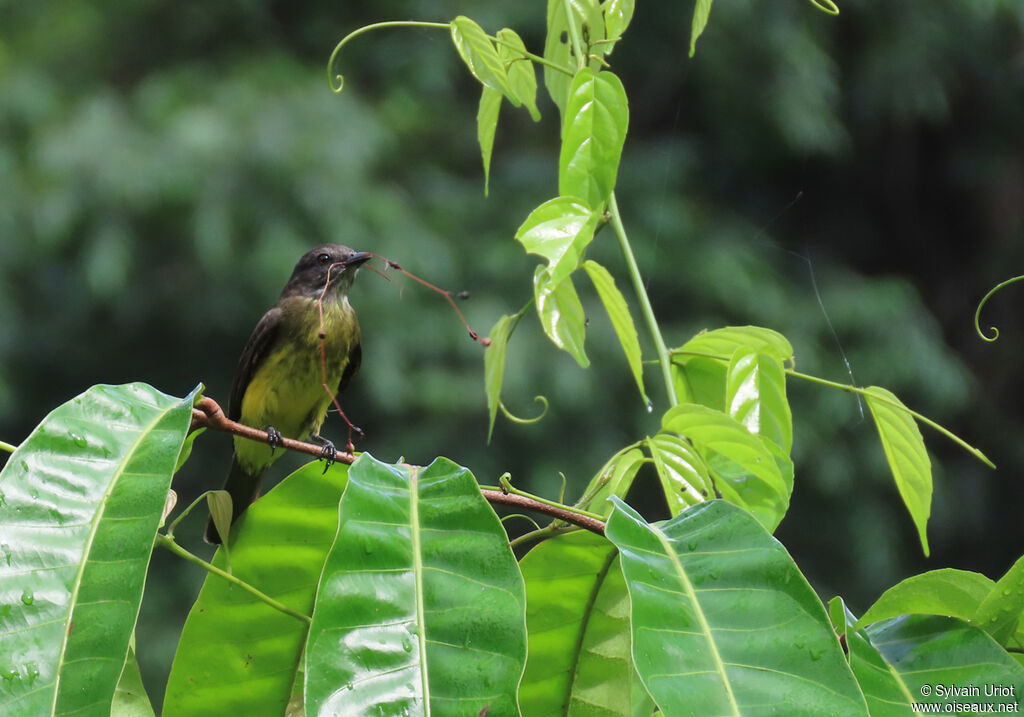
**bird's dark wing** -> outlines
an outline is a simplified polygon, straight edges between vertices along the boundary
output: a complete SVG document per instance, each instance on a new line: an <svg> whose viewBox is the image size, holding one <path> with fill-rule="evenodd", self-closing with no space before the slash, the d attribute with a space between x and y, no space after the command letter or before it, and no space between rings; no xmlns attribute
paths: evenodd
<svg viewBox="0 0 1024 717"><path fill-rule="evenodd" d="M344 370L338 386L337 394L341 394L345 391L351 379L357 372L360 367L361 361L361 343L357 343L351 350L349 354L349 361Z"/></svg>
<svg viewBox="0 0 1024 717"><path fill-rule="evenodd" d="M243 397L250 382L275 341L280 330L282 311L276 307L269 310L261 319L250 336L240 356L232 389L228 418L236 421L240 420Z"/></svg>

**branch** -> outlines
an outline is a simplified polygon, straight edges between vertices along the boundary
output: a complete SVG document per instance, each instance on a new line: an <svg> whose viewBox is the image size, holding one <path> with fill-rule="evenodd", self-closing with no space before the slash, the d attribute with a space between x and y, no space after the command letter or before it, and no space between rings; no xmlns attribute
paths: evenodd
<svg viewBox="0 0 1024 717"><path fill-rule="evenodd" d="M227 418L218 403L211 398L205 397L193 407L190 432L202 427L226 432L265 444L269 442L268 432L247 426ZM285 449L308 454L318 458L323 458L323 446L282 437L280 444ZM355 455L350 452L337 452L334 461L351 465L355 460Z"/></svg>
<svg viewBox="0 0 1024 717"><path fill-rule="evenodd" d="M482 488L481 493L490 503L510 505L542 513L591 531L600 535L604 535L605 525L603 521L560 507L546 504L525 496L504 492L500 490Z"/></svg>

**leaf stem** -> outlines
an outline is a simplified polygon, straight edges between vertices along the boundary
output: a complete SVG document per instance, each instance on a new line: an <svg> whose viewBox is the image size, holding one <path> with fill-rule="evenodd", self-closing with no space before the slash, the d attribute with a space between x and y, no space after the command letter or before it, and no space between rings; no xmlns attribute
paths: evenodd
<svg viewBox="0 0 1024 717"><path fill-rule="evenodd" d="M487 35L487 38L498 44L513 50L524 57L536 63L548 67L571 77L575 74L568 69L543 57L525 50L513 44L491 35Z"/></svg>
<svg viewBox="0 0 1024 717"><path fill-rule="evenodd" d="M327 75L329 84L335 93L341 93L344 83L342 74L333 75L333 68L337 57L344 46L350 41L361 35L373 30L387 28L402 27L441 28L448 29L452 26L448 23L442 23L418 21L388 21L375 23L361 27L345 36L335 47L330 56L327 66Z"/></svg>
<svg viewBox="0 0 1024 717"><path fill-rule="evenodd" d="M586 65L586 54L584 53L582 39L579 32L579 29L574 21L573 8L571 0L563 0L563 8L566 15L566 23L568 27L569 34L577 61L577 71L583 69Z"/></svg>
<svg viewBox="0 0 1024 717"><path fill-rule="evenodd" d="M541 504L569 513L597 520L603 520L603 516L594 513L546 499L514 487L509 480L509 474L507 473L499 477L499 483L500 487L496 488L488 486L481 486L482 489L500 490L503 492L524 497Z"/></svg>
<svg viewBox="0 0 1024 717"><path fill-rule="evenodd" d="M0 440L0 450L2 450L9 453L13 453L17 448L17 446L5 442Z"/></svg>
<svg viewBox="0 0 1024 717"><path fill-rule="evenodd" d="M283 613L293 617L307 624L311 624L311 617L290 608L260 591L256 588L184 549L175 542L172 537L162 534L157 534L156 543L169 550L185 560L201 567L207 571L220 577L248 592L269 606Z"/></svg>
<svg viewBox="0 0 1024 717"><path fill-rule="evenodd" d="M174 531L177 526L201 501L206 500L208 495L214 491L205 491L199 496L176 518L169 524L165 532L168 539L174 541Z"/></svg>
<svg viewBox="0 0 1024 717"><path fill-rule="evenodd" d="M673 384L671 370L671 354L666 345L651 305L634 255L627 235L624 228L614 192L608 198L608 209L611 216L611 222L624 256L634 289L640 303L642 313L655 346L670 408L678 404Z"/></svg>

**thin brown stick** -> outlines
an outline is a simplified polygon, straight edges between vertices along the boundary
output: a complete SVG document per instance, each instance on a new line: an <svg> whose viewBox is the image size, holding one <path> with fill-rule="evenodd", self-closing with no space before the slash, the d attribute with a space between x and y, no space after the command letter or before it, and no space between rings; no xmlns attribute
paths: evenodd
<svg viewBox="0 0 1024 717"><path fill-rule="evenodd" d="M490 503L512 505L548 515L598 534L604 535L605 523L597 519L582 515L578 513L542 503L523 496L492 489L480 489L483 495Z"/></svg>

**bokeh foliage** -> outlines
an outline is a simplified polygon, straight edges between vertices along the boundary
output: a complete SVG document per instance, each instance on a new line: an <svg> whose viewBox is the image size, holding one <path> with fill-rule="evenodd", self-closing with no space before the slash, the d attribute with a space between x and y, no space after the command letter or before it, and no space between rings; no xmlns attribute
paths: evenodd
<svg viewBox="0 0 1024 717"><path fill-rule="evenodd" d="M797 491L778 534L822 595L847 594L858 611L903 575L942 565L1001 575L1019 551L1021 443L1022 331L1013 290L987 307L983 321L1003 327L1001 342L990 346L973 337L970 321L976 299L1024 262L1024 10L1016 0L905 4L847 0L838 19L811 10L798 0L718 0L693 60L686 59L690 10L667 3L642 3L613 61L629 92L632 121L618 180L619 201L668 342L677 346L701 328L748 323L774 327L792 340L799 369L831 378L884 385L979 446L1001 467L996 474L926 433L937 459L930 562L924 563L863 407L849 396L802 387L792 391ZM473 294L463 310L479 332L529 299L533 264L512 238L528 211L554 193L555 107L544 96L538 126L524 112L502 113L486 200L474 125L478 92L443 32L391 31L354 42L340 59L348 82L341 96L330 93L322 69L334 41L361 24L394 17L444 21L467 13L486 27L515 26L530 49L541 49L544 18L539 5L440 2L167 4L149 0L91 5L57 1L0 4L0 438L17 443L51 407L94 383L142 380L181 395L202 379L210 395L226 403L236 352L304 249L328 239L384 254L439 285ZM364 366L345 399L345 409L368 433L361 446L387 460L451 456L485 481L507 470L523 488L554 495L563 472L578 491L614 450L657 428L644 408L596 294L581 291L590 324L587 371L550 345L529 316L510 345L503 396L510 409L528 414L534 394L549 396L552 412L537 426L517 427L499 419L489 448L480 347L469 340L441 300L396 276L390 284L364 271L352 297L364 328ZM161 615L173 602L191 603L201 575L158 553L139 629L142 639L166 639L168 660L178 629ZM229 441L206 435L175 484L184 501L221 483ZM616 273L618 251L607 234L598 234L589 254ZM159 683L168 667L151 661L141 664L148 682ZM631 502L644 506L643 477Z"/></svg>

